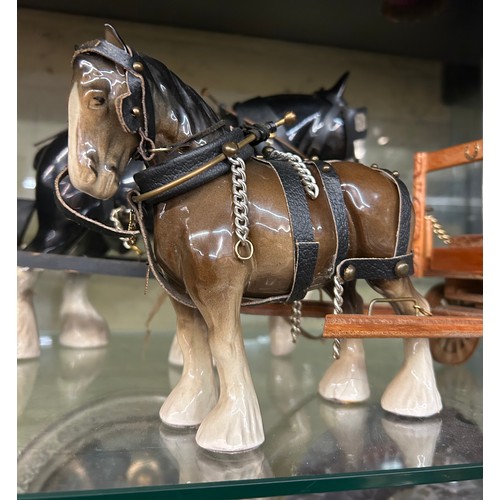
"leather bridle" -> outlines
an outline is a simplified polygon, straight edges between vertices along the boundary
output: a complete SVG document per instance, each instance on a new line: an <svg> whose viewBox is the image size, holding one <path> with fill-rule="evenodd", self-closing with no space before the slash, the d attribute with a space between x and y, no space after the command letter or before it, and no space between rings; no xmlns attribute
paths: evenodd
<svg viewBox="0 0 500 500"><path fill-rule="evenodd" d="M95 54L111 61L122 68L125 72L128 91L118 97L115 104L118 117L123 130L128 133L139 134L142 139L138 150L145 161L150 160L152 156L150 150L155 148L154 142L155 136L155 115L153 102L150 96L153 78L143 57L128 46L122 49L103 39L98 39L83 43L74 51L72 63L82 54Z"/></svg>

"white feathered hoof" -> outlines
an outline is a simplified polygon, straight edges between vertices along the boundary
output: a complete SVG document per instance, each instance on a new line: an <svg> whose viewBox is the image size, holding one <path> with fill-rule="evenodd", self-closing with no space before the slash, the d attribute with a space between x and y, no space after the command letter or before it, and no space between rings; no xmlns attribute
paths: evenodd
<svg viewBox="0 0 500 500"><path fill-rule="evenodd" d="M381 405L384 410L397 415L411 417L428 417L438 414L443 408L440 394L437 388L428 338L405 340L405 358L402 368L388 386L381 399Z"/></svg>
<svg viewBox="0 0 500 500"><path fill-rule="evenodd" d="M196 434L196 442L200 447L209 451L221 453L239 453L256 449L263 443L265 439L260 410L257 401L252 398L242 398L237 401L220 401L213 410L202 422Z"/></svg>
<svg viewBox="0 0 500 500"><path fill-rule="evenodd" d="M356 403L366 401L370 395L370 391L366 369L364 350L361 339L343 339L341 345L341 351L340 358L332 363L320 381L318 389L319 393L325 400L343 403Z"/></svg>

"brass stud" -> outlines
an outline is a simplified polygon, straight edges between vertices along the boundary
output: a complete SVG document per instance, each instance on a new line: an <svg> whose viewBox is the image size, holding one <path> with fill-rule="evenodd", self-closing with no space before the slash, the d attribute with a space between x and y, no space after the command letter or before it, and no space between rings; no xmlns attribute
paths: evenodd
<svg viewBox="0 0 500 500"><path fill-rule="evenodd" d="M331 166L327 164L325 164L324 166L323 164L322 171L325 172L329 172L331 170Z"/></svg>
<svg viewBox="0 0 500 500"><path fill-rule="evenodd" d="M398 178L400 174L399 171L396 170L392 172L393 176L397 178L397 176Z"/></svg>
<svg viewBox="0 0 500 500"><path fill-rule="evenodd" d="M274 148L270 146L266 146L262 149L262 153L264 157L269 157L267 156L271 155L274 150Z"/></svg>
<svg viewBox="0 0 500 500"><path fill-rule="evenodd" d="M355 279L356 275L356 270L355 266L351 265L350 265L348 266L347 266L343 273L343 279L346 281L351 281Z"/></svg>
<svg viewBox="0 0 500 500"><path fill-rule="evenodd" d="M371 166L372 168L377 169L379 168L378 164L376 163L372 163Z"/></svg>
<svg viewBox="0 0 500 500"><path fill-rule="evenodd" d="M232 157L236 155L239 149L238 145L234 142L229 142L224 144L222 148L223 154L227 157Z"/></svg>
<svg viewBox="0 0 500 500"><path fill-rule="evenodd" d="M410 268L409 267L408 263L403 261L401 261L396 264L395 268L395 272L398 277L404 277L408 276Z"/></svg>
<svg viewBox="0 0 500 500"><path fill-rule="evenodd" d="M296 115L294 112L290 111L286 113L283 119L284 121L283 125L288 126L294 124L296 120Z"/></svg>
<svg viewBox="0 0 500 500"><path fill-rule="evenodd" d="M320 158L316 155L315 155L310 158L314 161L318 161L319 159Z"/></svg>
<svg viewBox="0 0 500 500"><path fill-rule="evenodd" d="M142 113L141 109L138 107L133 107L132 110L132 114L136 117L138 118L141 117Z"/></svg>
<svg viewBox="0 0 500 500"><path fill-rule="evenodd" d="M142 63L137 61L133 63L133 69L138 72L142 72L144 69L144 67Z"/></svg>

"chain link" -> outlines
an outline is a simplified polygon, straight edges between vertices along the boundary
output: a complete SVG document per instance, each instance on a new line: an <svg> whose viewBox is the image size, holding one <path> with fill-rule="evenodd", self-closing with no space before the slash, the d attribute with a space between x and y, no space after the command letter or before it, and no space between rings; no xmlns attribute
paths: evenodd
<svg viewBox="0 0 500 500"><path fill-rule="evenodd" d="M294 301L292 307L292 315L290 316L290 320L292 325L291 330L292 339L293 343L296 343L297 339L301 332L302 310L302 301Z"/></svg>
<svg viewBox="0 0 500 500"><path fill-rule="evenodd" d="M110 215L110 219L113 223L115 229L122 231L124 230L123 224L121 223L120 216L122 214L128 215L129 220L127 230L132 231L136 230L137 226L134 212L130 209L123 206L112 209ZM137 255L141 255L145 252L137 246L137 236L130 236L128 237L120 237L121 242L125 249L129 250L133 250Z"/></svg>
<svg viewBox="0 0 500 500"><path fill-rule="evenodd" d="M239 157L227 157L231 164L233 201L233 213L234 217L235 231L238 241L235 246L235 252L238 258L242 260L248 260L253 254L253 246L251 242L248 238L249 234L248 201L245 168L245 163L243 159ZM240 252L240 247L242 244L247 249L247 253L244 257Z"/></svg>
<svg viewBox="0 0 500 500"><path fill-rule="evenodd" d="M264 150L265 159L276 160L284 160L290 163L301 179L302 184L308 196L312 199L316 199L319 194L319 188L314 177L302 159L298 155L288 152L282 152L270 147Z"/></svg>
<svg viewBox="0 0 500 500"><path fill-rule="evenodd" d="M333 314L338 315L343 313L342 304L343 306L343 280L336 274L334 277L334 299L333 301L334 305L334 309ZM332 358L337 361L340 357L341 351L341 340L338 338L334 338L332 348Z"/></svg>
<svg viewBox="0 0 500 500"><path fill-rule="evenodd" d="M451 243L451 237L446 231L435 216L428 214L425 217L426 220L428 220L432 223L433 233L437 235L437 236L443 243L447 245Z"/></svg>

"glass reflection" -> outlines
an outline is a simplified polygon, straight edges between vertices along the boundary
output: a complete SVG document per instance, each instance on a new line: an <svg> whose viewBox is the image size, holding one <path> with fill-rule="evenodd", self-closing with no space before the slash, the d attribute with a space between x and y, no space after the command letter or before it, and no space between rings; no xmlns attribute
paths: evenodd
<svg viewBox="0 0 500 500"><path fill-rule="evenodd" d="M18 460L18 488L20 493L42 491L71 491L159 485L198 484L209 482L270 478L276 479L317 474L338 474L437 466L482 462L482 418L480 369L475 366L481 358L480 353L463 366L439 366L436 372L445 407L439 415L430 419L396 417L381 410L379 400L385 386L383 373L391 372L399 360L390 347L376 353L384 358L368 366L372 395L366 403L346 405L324 401L317 393L317 384L326 366L330 364L328 344L300 339L295 349L286 356L273 356L268 342L260 341L268 322L263 320L260 334L245 341L264 419L266 440L260 448L243 454L214 454L201 449L195 442L196 429L179 430L167 427L160 422L159 411L166 397L180 376L181 369L168 364L168 348L171 340L156 334L150 336L148 349L144 350L143 335L117 335L107 349L64 349L55 342L43 349L39 362L18 362L18 427L25 443L20 446ZM387 498L419 489L394 488L381 491L366 490L353 493L353 498ZM46 414L45 422L33 430L33 418ZM367 360L373 359L373 345L366 342ZM340 491L336 498L352 498ZM475 483L470 489L476 493L480 487Z"/></svg>

